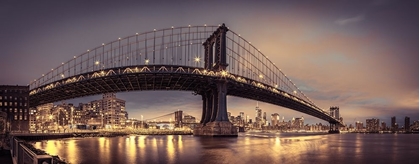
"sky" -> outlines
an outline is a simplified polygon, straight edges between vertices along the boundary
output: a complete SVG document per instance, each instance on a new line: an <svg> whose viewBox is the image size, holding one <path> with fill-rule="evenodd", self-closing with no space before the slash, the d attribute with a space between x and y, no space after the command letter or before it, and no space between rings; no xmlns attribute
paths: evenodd
<svg viewBox="0 0 420 164"><path fill-rule="evenodd" d="M367 118L378 118L389 126L392 116L396 116L398 125L404 125L404 116L409 116L412 121L419 119L419 1L378 0L348 1L344 0L298 1L198 1L194 0L164 1L157 0L133 1L56 1L52 0L24 1L2 0L0 4L0 85L27 85L32 80L87 50L118 38L143 32L175 26L198 25L217 25L223 23L250 42L273 61L316 105L325 110L332 106L338 106L346 124L354 124L355 120L365 122ZM191 92L171 91L143 91L135 92L117 93L117 97L126 100L126 107L130 118L150 118L170 113L179 109L201 119L201 96L194 96ZM268 116L274 113L278 113L287 120L303 116L306 124L319 123L326 124L327 122L311 116L285 108L260 102L259 106ZM242 112L254 118L257 101L228 96L228 111L235 116ZM101 98L101 95L65 100L70 103L84 103Z"/></svg>

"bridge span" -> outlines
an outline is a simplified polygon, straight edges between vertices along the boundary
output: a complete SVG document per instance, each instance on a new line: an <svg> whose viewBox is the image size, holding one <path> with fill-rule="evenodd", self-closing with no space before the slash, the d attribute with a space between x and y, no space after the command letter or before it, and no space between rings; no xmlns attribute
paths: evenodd
<svg viewBox="0 0 420 164"><path fill-rule="evenodd" d="M111 92L122 92L138 90L181 90L190 91L202 96L203 104L200 126L194 130L194 135L227 136L236 136L237 132L227 117L226 96L230 95L269 103L305 113L329 122L333 131L341 124L339 120L317 106L270 60L249 42L223 24L218 26L200 26L174 27L142 33L118 39L89 50L58 66L30 83L30 106L34 107L42 104L80 97Z"/></svg>

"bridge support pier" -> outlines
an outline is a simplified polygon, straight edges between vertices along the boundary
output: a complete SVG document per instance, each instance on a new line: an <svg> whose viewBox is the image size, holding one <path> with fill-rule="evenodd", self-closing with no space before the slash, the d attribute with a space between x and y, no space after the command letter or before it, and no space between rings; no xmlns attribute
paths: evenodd
<svg viewBox="0 0 420 164"><path fill-rule="evenodd" d="M339 128L339 127L338 123L331 123L330 121L330 128L329 133L340 133Z"/></svg>
<svg viewBox="0 0 420 164"><path fill-rule="evenodd" d="M227 114L227 103L226 99L227 91L227 81L225 77L221 77L221 78L212 83L205 87L204 91L201 91L203 102L203 112L201 122L201 126L194 128L193 134L197 136L237 136L237 130L229 120ZM228 65L226 62L226 33L229 29L223 24L209 37L203 45L205 49L205 69L214 71L215 72L225 72Z"/></svg>
<svg viewBox="0 0 420 164"><path fill-rule="evenodd" d="M196 136L211 136L215 137L222 136L230 136L235 137L238 135L237 130L229 120L227 114L227 104L226 100L227 84L225 80L221 80L216 83L216 87L211 88L201 93L203 101L203 112L201 121L199 126L194 129L193 134Z"/></svg>

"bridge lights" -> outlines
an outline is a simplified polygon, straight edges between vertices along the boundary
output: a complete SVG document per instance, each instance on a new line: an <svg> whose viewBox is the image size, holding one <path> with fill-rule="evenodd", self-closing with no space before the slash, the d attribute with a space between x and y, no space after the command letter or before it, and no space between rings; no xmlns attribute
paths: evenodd
<svg viewBox="0 0 420 164"><path fill-rule="evenodd" d="M292 92L295 94L297 94L297 91L295 90Z"/></svg>
<svg viewBox="0 0 420 164"><path fill-rule="evenodd" d="M222 71L221 74L222 76L226 76L227 75L227 71Z"/></svg>
<svg viewBox="0 0 420 164"><path fill-rule="evenodd" d="M61 74L61 77L64 78L64 74Z"/></svg>
<svg viewBox="0 0 420 164"><path fill-rule="evenodd" d="M196 57L195 60L195 62L200 62L200 58L198 57Z"/></svg>
<svg viewBox="0 0 420 164"><path fill-rule="evenodd" d="M259 75L259 78L263 79L265 77L263 75Z"/></svg>
<svg viewBox="0 0 420 164"><path fill-rule="evenodd" d="M278 88L278 85L276 83L275 88Z"/></svg>
<svg viewBox="0 0 420 164"><path fill-rule="evenodd" d="M149 63L149 59L146 59L145 62L145 64L148 64Z"/></svg>
<svg viewBox="0 0 420 164"><path fill-rule="evenodd" d="M95 61L95 65L99 65L99 61Z"/></svg>

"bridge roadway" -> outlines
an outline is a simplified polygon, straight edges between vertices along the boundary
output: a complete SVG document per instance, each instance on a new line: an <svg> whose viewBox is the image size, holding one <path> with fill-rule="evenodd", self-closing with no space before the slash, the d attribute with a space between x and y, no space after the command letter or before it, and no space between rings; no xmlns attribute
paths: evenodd
<svg viewBox="0 0 420 164"><path fill-rule="evenodd" d="M332 130L337 130L340 122L318 107L272 62L256 48L238 34L232 32L224 25L206 27L192 26L159 30L134 35L108 43L88 51L61 65L39 78L30 83L30 107L52 102L74 98L111 92L122 92L138 90L177 90L192 91L196 94L202 96L203 104L201 126L194 130L194 134L217 136L237 136L236 128L230 123L227 117L227 95L235 96L270 103L311 115L329 122Z"/></svg>
<svg viewBox="0 0 420 164"><path fill-rule="evenodd" d="M166 90L191 91L196 92L201 88L213 85L213 81L221 78L227 80L227 95L246 98L281 106L301 112L327 121L331 123L337 123L337 121L322 110L315 107L294 96L280 90L274 88L270 88L269 85L257 82L250 79L227 73L224 75L220 72L215 72L207 71L202 68L187 67L185 66L141 65L135 66L116 68L101 71L85 73L75 77L70 77L56 83L57 86L48 90L30 96L30 104L32 107L43 104L48 103L85 96L95 95L107 92L145 91ZM80 79L80 82L76 81L66 84L69 79Z"/></svg>

